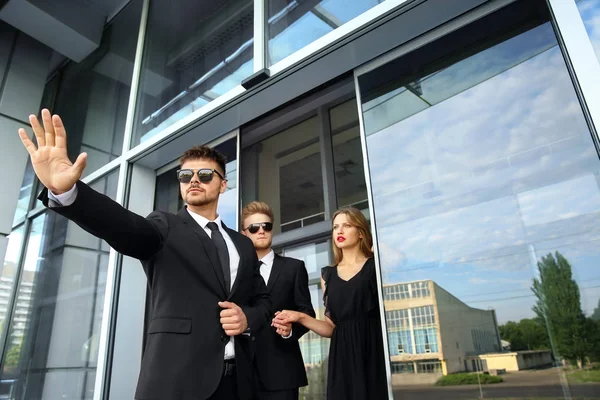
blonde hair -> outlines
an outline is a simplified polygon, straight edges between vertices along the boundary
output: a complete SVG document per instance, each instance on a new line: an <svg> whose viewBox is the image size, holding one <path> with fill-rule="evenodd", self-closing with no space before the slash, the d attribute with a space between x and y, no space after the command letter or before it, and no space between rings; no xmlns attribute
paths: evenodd
<svg viewBox="0 0 600 400"><path fill-rule="evenodd" d="M332 217L332 224L336 217L342 214L346 215L349 223L358 229L360 238L360 242L359 243L361 252L368 258L373 257L372 244L372 236L370 230L369 223L361 211L353 207L344 207L335 212ZM342 250L336 246L334 241L332 241L333 252L335 259L335 265L339 264L342 260L343 256Z"/></svg>
<svg viewBox="0 0 600 400"><path fill-rule="evenodd" d="M274 223L274 217L273 212L270 206L266 203L257 201L253 201L245 206L242 211L242 220L241 218L242 229L245 229L244 223L247 218L255 214L263 214L269 217L270 221L268 222Z"/></svg>

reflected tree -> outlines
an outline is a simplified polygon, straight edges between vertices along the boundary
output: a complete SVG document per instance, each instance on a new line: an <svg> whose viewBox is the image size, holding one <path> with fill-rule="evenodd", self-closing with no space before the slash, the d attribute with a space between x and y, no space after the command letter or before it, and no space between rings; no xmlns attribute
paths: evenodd
<svg viewBox="0 0 600 400"><path fill-rule="evenodd" d="M501 338L509 342L511 351L534 350L546 350L551 348L548 334L545 325L541 323L538 319L522 319L521 321L517 322L510 321L503 325L499 326Z"/></svg>
<svg viewBox="0 0 600 400"><path fill-rule="evenodd" d="M561 357L582 367L593 349L593 345L590 335L590 325L581 308L580 290L572 275L572 267L565 257L559 252L542 257L538 264L539 278L535 278L531 289L537 298L536 303L533 308L540 321L546 326L556 353Z"/></svg>
<svg viewBox="0 0 600 400"><path fill-rule="evenodd" d="M320 400L325 398L326 392L327 379L328 359L326 359L321 363L307 368L308 386L300 388L299 399L304 400Z"/></svg>
<svg viewBox="0 0 600 400"><path fill-rule="evenodd" d="M590 318L595 321L600 321L600 300L599 298L597 307L595 308Z"/></svg>

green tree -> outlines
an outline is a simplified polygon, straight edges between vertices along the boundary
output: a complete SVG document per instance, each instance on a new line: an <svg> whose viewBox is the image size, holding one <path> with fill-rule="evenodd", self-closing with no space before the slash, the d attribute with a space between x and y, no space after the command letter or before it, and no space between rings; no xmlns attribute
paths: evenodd
<svg viewBox="0 0 600 400"><path fill-rule="evenodd" d="M510 342L512 351L550 349L550 340L545 326L536 319L522 319L521 321L517 322L510 321L503 325L499 326L500 335L502 339Z"/></svg>
<svg viewBox="0 0 600 400"><path fill-rule="evenodd" d="M5 368L8 370L12 370L17 367L19 361L21 349L21 340L17 345L13 345L8 351L6 355L5 364Z"/></svg>
<svg viewBox="0 0 600 400"><path fill-rule="evenodd" d="M326 358L323 362L307 369L308 386L300 388L299 398L303 400L316 400L325 398L326 392L327 379L328 359Z"/></svg>
<svg viewBox="0 0 600 400"><path fill-rule="evenodd" d="M598 305L595 309L591 316L591 319L595 321L600 321L600 298L598 301Z"/></svg>
<svg viewBox="0 0 600 400"><path fill-rule="evenodd" d="M572 362L576 362L581 368L592 349L592 342L588 340L589 332L589 325L581 308L580 292L577 284L572 276L572 267L563 255L557 252L553 255L549 254L541 259L538 263L539 279L535 278L531 289L537 298L537 301L533 308L539 319L544 322L551 335L551 339L554 345L554 350L562 357Z"/></svg>

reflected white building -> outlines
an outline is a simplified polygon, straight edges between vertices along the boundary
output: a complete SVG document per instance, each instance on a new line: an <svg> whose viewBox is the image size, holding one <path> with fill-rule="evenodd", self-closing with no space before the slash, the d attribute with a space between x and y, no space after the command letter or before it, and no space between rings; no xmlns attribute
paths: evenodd
<svg viewBox="0 0 600 400"><path fill-rule="evenodd" d="M413 373L431 373L436 376L468 370L481 370L480 366L471 369L467 361L470 356L501 351L501 341L495 311L478 309L470 307L431 280L384 285L383 291L388 333L389 348L392 366L392 374ZM396 376L393 380L403 381Z"/></svg>

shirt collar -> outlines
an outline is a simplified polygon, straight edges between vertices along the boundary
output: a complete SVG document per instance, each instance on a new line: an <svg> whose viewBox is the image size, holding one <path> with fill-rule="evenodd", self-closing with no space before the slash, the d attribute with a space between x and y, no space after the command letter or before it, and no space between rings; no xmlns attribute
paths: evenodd
<svg viewBox="0 0 600 400"><path fill-rule="evenodd" d="M193 212L186 207L186 209L193 219L204 229L206 229L207 224L210 222L215 222L219 228L220 229L222 229L222 226L221 222L220 217L217 213L217 216L215 220L211 221L205 217Z"/></svg>
<svg viewBox="0 0 600 400"><path fill-rule="evenodd" d="M272 265L272 262L273 264L275 254L273 250L272 250L259 261L261 261L266 265Z"/></svg>

